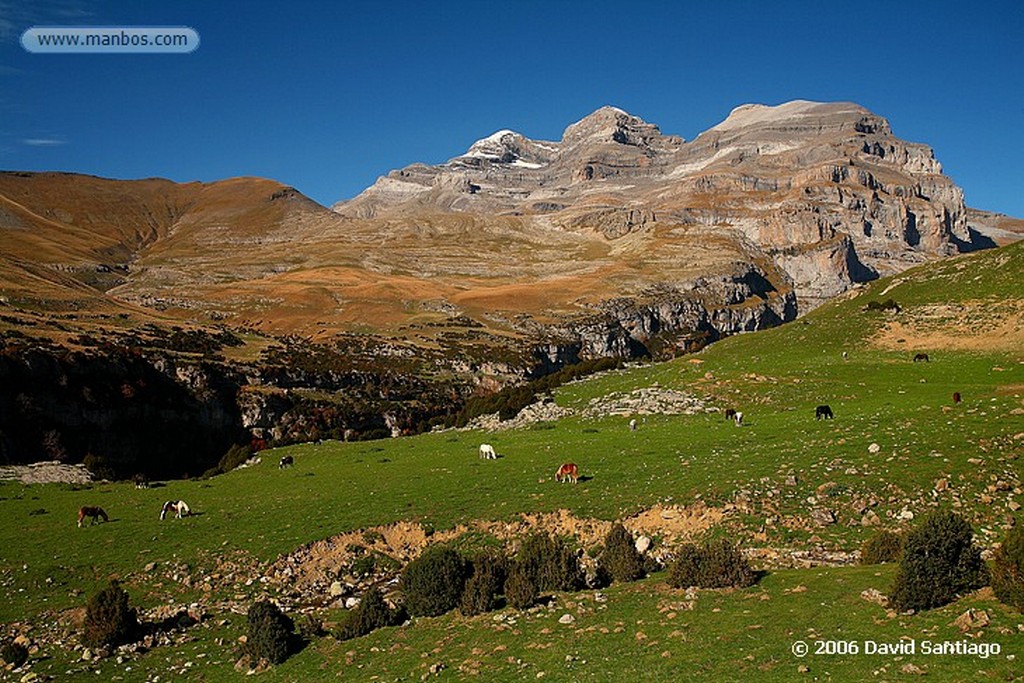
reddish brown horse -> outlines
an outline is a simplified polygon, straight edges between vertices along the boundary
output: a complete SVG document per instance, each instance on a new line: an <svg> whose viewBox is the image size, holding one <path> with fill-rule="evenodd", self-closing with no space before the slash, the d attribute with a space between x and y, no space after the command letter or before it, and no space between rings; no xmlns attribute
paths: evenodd
<svg viewBox="0 0 1024 683"><path fill-rule="evenodd" d="M104 522L110 521L107 514L101 507L87 506L82 506L78 512L78 527L81 527L86 517L91 518L91 524L96 524L101 516Z"/></svg>
<svg viewBox="0 0 1024 683"><path fill-rule="evenodd" d="M574 463L565 463L560 466L556 473L555 478L557 482L571 481L573 484L577 483L579 478L577 465Z"/></svg>

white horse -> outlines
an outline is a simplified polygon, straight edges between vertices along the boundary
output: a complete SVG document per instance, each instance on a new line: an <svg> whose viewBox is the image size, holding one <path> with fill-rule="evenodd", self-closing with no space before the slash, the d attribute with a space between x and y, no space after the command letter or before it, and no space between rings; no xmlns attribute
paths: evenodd
<svg viewBox="0 0 1024 683"><path fill-rule="evenodd" d="M736 426L742 426L743 422L743 413L741 412L736 412L734 416L734 418Z"/></svg>
<svg viewBox="0 0 1024 683"><path fill-rule="evenodd" d="M488 444L481 444L479 448L479 457L486 459L496 459L497 457L496 453L492 445Z"/></svg>
<svg viewBox="0 0 1024 683"><path fill-rule="evenodd" d="M634 419L631 419L629 423L629 427L631 431L636 431L637 427L637 421L634 417Z"/></svg>
<svg viewBox="0 0 1024 683"><path fill-rule="evenodd" d="M168 512L172 513L179 519L191 515L191 511L190 508L186 502L182 500L176 501L168 501L164 503L160 515L160 519L164 520Z"/></svg>

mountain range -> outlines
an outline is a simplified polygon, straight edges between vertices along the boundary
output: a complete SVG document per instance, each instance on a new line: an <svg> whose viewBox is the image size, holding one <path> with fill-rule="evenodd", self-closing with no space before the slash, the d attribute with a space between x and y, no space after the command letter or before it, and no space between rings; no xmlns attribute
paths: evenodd
<svg viewBox="0 0 1024 683"><path fill-rule="evenodd" d="M587 359L672 356L727 335L779 325L866 281L934 259L1021 239L1024 221L966 208L962 191L944 174L930 147L897 138L886 120L855 104L796 101L776 106L744 105L689 142L616 107L604 107L568 127L558 141L533 140L511 130L498 130L441 165L414 164L388 173L356 197L327 208L273 179L235 178L211 183L105 179L70 173L0 172L0 371L0 379L19 386L19 403L4 404L12 424L0 424L0 459L30 459L54 433L77 433L69 453L139 448L96 436L122 417L124 397L168 381L162 395L181 425L208 420L214 457L244 433L274 441L308 438L317 428L339 434L403 433L476 395ZM63 388L75 371L84 374L82 396L68 398ZM114 396L96 413L99 393Z"/></svg>

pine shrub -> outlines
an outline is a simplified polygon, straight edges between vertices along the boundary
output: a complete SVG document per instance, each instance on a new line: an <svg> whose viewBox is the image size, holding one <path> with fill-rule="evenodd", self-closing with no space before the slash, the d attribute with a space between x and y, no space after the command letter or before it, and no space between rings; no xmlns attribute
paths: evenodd
<svg viewBox="0 0 1024 683"><path fill-rule="evenodd" d="M338 629L334 635L340 640L347 640L366 635L379 628L396 625L402 620L401 612L390 608L379 589L372 587L362 597L358 606L351 611L348 618Z"/></svg>
<svg viewBox="0 0 1024 683"><path fill-rule="evenodd" d="M601 554L599 560L600 566L605 570L614 582L630 582L645 577L644 557L636 550L634 539L621 523L615 523L612 527L604 542L604 550Z"/></svg>
<svg viewBox="0 0 1024 683"><path fill-rule="evenodd" d="M669 566L668 584L679 589L694 586L703 588L748 587L756 581L756 574L751 568L747 560L733 544L724 540L707 542L698 547L692 544L685 544L678 549L676 560Z"/></svg>
<svg viewBox="0 0 1024 683"><path fill-rule="evenodd" d="M6 664L16 668L22 666L28 659L29 653L27 648L23 645L12 641L7 641L0 649L0 659Z"/></svg>
<svg viewBox="0 0 1024 683"><path fill-rule="evenodd" d="M530 575L529 569L519 561L514 561L511 566L504 587L506 601L509 605L518 609L526 609L534 605L539 597L539 593L534 580Z"/></svg>
<svg viewBox="0 0 1024 683"><path fill-rule="evenodd" d="M294 625L291 619L281 611L277 605L267 601L262 601L251 605L248 614L248 631L246 645L249 655L255 660L265 659L273 664L279 664L286 660L292 649Z"/></svg>
<svg viewBox="0 0 1024 683"><path fill-rule="evenodd" d="M401 584L405 599L405 606L411 616L438 616L451 610L458 606L470 569L465 559L455 550L438 546L433 546L407 565L401 576Z"/></svg>
<svg viewBox="0 0 1024 683"><path fill-rule="evenodd" d="M979 551L972 543L973 531L969 523L956 514L948 511L938 511L926 518L920 526L907 534L899 567L889 596L892 606L900 610L924 610L942 606L953 601L960 595L976 589L987 583L988 573Z"/></svg>
<svg viewBox="0 0 1024 683"><path fill-rule="evenodd" d="M108 586L92 596L87 604L82 636L82 643L90 648L111 647L129 642L138 630L138 621L136 611L128 605L129 595L114 580Z"/></svg>
<svg viewBox="0 0 1024 683"><path fill-rule="evenodd" d="M575 552L561 539L544 533L535 533L524 540L516 558L516 564L520 565L534 585L538 593L550 591L574 591L584 587L584 575Z"/></svg>
<svg viewBox="0 0 1024 683"><path fill-rule="evenodd" d="M902 535L889 531L880 531L862 544L860 564L865 565L879 564L899 561L902 553L904 540Z"/></svg>
<svg viewBox="0 0 1024 683"><path fill-rule="evenodd" d="M996 597L1005 604L1015 608L1019 611L1024 612L1024 526L1019 523L1009 530L1000 547L994 555L991 573L991 584Z"/></svg>
<svg viewBox="0 0 1024 683"><path fill-rule="evenodd" d="M498 596L503 592L508 572L508 561L504 554L494 551L480 554L475 557L472 562L472 574L467 581L459 605L460 612L466 616L470 616L484 613L494 610L497 606Z"/></svg>

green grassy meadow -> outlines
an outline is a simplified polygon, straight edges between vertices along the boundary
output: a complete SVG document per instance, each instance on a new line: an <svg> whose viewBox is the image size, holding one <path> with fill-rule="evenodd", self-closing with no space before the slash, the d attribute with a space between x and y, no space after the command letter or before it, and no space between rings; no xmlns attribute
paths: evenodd
<svg viewBox="0 0 1024 683"><path fill-rule="evenodd" d="M1000 342L983 349L955 344L959 335L985 337L994 313L1016 305L1024 275L1024 244L910 270L815 311L785 327L723 340L695 356L613 372L564 386L554 394L557 404L580 410L593 399L655 386L697 394L710 406L742 410L745 426L729 424L720 413L645 416L634 433L627 428L628 416L574 417L505 432L452 431L375 442L305 444L264 452L261 464L207 480L177 481L142 491L127 483L25 485L0 481L0 634L24 632L42 644L30 671L59 680L235 680L235 639L244 632L245 618L236 607L279 588L259 580L273 559L311 541L407 519L438 531L475 520L515 520L523 513L570 511L579 518L621 519L658 504L705 505L724 511L723 521L707 533L734 538L743 548L854 550L877 528L906 529L937 506L952 508L973 524L978 544L989 548L1020 513L1024 442L1024 348ZM509 609L468 619L454 613L380 631L346 643L328 637L312 642L282 665L259 675L262 680L488 680L622 681L737 680L901 680L923 669L931 680L1018 680L1024 676L1024 616L998 604L985 590L939 610L912 616L894 615L859 595L871 587L887 593L893 566L768 569L758 585L742 591L699 591L693 599L667 586L661 573L639 583L555 596L550 605L522 613ZM208 616L173 645L94 664L73 651L73 610L112 578L119 578L139 608L202 603ZM862 310L869 301L892 298L903 308L895 319L905 321L939 303L982 302L947 325L949 343L926 347L907 337L895 350L872 343L890 314ZM992 622L970 641L1001 644L1001 654L988 657L920 654L921 642L964 639L952 621L969 607L986 610ZM795 641L917 642L917 654L812 654L800 659L790 651ZM162 501L184 498L199 515L182 520L158 520ZM100 505L112 516L109 523L76 528L76 510L83 505ZM552 474L566 460L578 463L583 480L577 486L553 484ZM476 457L480 442L493 443L501 458L487 462ZM833 512L835 524L817 525L808 515L817 507ZM815 421L815 405L830 404L836 419ZM296 466L280 471L277 459L291 453ZM877 527L861 524L867 510L878 517ZM21 680L23 673L0 671L0 680ZM69 648L46 645L57 633ZM918 352L929 353L930 363L911 362ZM576 622L558 623L567 612Z"/></svg>

